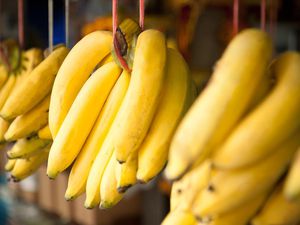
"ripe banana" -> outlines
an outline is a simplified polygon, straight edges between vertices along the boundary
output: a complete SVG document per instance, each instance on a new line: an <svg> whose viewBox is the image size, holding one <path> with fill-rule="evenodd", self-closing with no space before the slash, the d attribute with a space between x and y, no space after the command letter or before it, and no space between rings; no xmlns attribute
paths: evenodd
<svg viewBox="0 0 300 225"><path fill-rule="evenodd" d="M8 171L6 172L13 170L15 164L17 159L8 159L8 160L5 165L5 171Z"/></svg>
<svg viewBox="0 0 300 225"><path fill-rule="evenodd" d="M4 65L2 64L0 64L0 89L3 87L8 78L8 72Z"/></svg>
<svg viewBox="0 0 300 225"><path fill-rule="evenodd" d="M209 187L201 192L199 194L193 207L193 212L200 217L214 217L228 212L242 205L254 197L259 195L269 190L275 183L278 179L285 171L300 143L300 132L297 132L296 134L289 138L289 140L283 143L278 149L273 149L274 153L263 160L250 167L242 169L225 171L221 170L217 170L211 179Z"/></svg>
<svg viewBox="0 0 300 225"><path fill-rule="evenodd" d="M273 152L274 148L278 146L296 131L300 126L299 113L300 115L300 92L299 88L300 84L300 54L295 52L288 52L281 55L273 64L274 74L277 79L277 83L270 95L248 116L237 126L226 141L216 152L213 161L217 167L229 169L238 168L251 165L262 159ZM237 157L238 154L242 157Z"/></svg>
<svg viewBox="0 0 300 225"><path fill-rule="evenodd" d="M116 151L117 160L122 163L126 161L131 153L137 151L147 132L152 120L157 107L165 75L166 53L166 48L165 37L161 32L154 30L147 30L138 35L137 43L135 51L133 67L131 77L131 81L126 95L116 119L117 127L116 132L113 138L114 147Z"/></svg>
<svg viewBox="0 0 300 225"><path fill-rule="evenodd" d="M30 156L39 152L39 149L45 147L50 142L47 140L42 140L35 136L34 137L28 138L19 139L14 145L11 150L7 151L7 155L9 159L20 158L26 158Z"/></svg>
<svg viewBox="0 0 300 225"><path fill-rule="evenodd" d="M290 169L285 182L284 189L284 193L287 199L291 200L300 199L300 181L299 177L300 165L300 149L299 149L296 155L293 163Z"/></svg>
<svg viewBox="0 0 300 225"><path fill-rule="evenodd" d="M55 178L58 174L66 169L75 159L80 151L96 120L110 92L117 80L122 70L113 62L110 63L106 64L94 72L84 85L77 96L68 113L57 135L54 140L49 156L47 170L47 175L51 178ZM49 124L50 130L51 130L50 122Z"/></svg>
<svg viewBox="0 0 300 225"><path fill-rule="evenodd" d="M56 49L35 68L25 80L16 87L8 98L0 112L1 116L6 119L12 119L16 117L29 111L46 97L50 92L52 88L54 81L56 75L61 64L68 53L68 49L62 46Z"/></svg>
<svg viewBox="0 0 300 225"><path fill-rule="evenodd" d="M118 161L115 166L116 168L116 174L115 174L117 182L117 191L120 193L124 193L131 187L136 183L137 179L136 179L138 163L138 152L135 152L131 154L125 163L120 164Z"/></svg>
<svg viewBox="0 0 300 225"><path fill-rule="evenodd" d="M267 66L271 57L272 49L271 40L264 32L253 29L249 29L239 33L232 41L229 45L218 63L210 82L203 92L197 99L180 124L171 143L168 166L166 168L166 174L168 179L177 179L181 176L193 165L195 161L201 162L224 140L230 131L238 122L248 108L255 93L257 87L263 76L266 74Z"/></svg>
<svg viewBox="0 0 300 225"><path fill-rule="evenodd" d="M120 107L127 90L130 80L130 74L124 70L120 76L108 97L100 113L94 126L77 158L76 159L69 176L68 187L65 194L65 197L68 201L77 197L85 191L86 183L90 169L100 149L116 115Z"/></svg>
<svg viewBox="0 0 300 225"><path fill-rule="evenodd" d="M10 125L10 122L7 121L0 117L0 143L4 143L6 141L4 137L4 136Z"/></svg>
<svg viewBox="0 0 300 225"><path fill-rule="evenodd" d="M197 167L188 172L186 175L179 180L173 183L171 193L170 204L171 212L178 209L183 210L191 210L193 204L198 194L201 191L209 185L209 180L212 172L212 168L211 161L207 160Z"/></svg>
<svg viewBox="0 0 300 225"><path fill-rule="evenodd" d="M117 179L115 175L116 175L116 166L118 162L117 162L115 154L114 153L111 157L109 162L102 177L100 187L100 197L101 201L100 202L100 208L105 209L106 209L110 208L114 206L122 199L123 195L117 191Z"/></svg>
<svg viewBox="0 0 300 225"><path fill-rule="evenodd" d="M26 113L22 115L19 116L13 120L4 136L7 141L11 141L31 136L48 123L48 115L50 99L50 93L48 96L32 109Z"/></svg>
<svg viewBox="0 0 300 225"><path fill-rule="evenodd" d="M175 210L175 211L170 212L164 220L161 225L197 225L198 223L196 219L193 214L188 211Z"/></svg>
<svg viewBox="0 0 300 225"><path fill-rule="evenodd" d="M6 82L2 88L1 87L0 94L0 109L2 108L5 103L5 102L12 90L16 82L16 77L17 79L16 75L9 75L9 76Z"/></svg>
<svg viewBox="0 0 300 225"><path fill-rule="evenodd" d="M50 130L48 125L46 125L46 126L39 130L38 132L38 136L41 140L42 139L52 140L52 138Z"/></svg>
<svg viewBox="0 0 300 225"><path fill-rule="evenodd" d="M100 67L106 64L114 61L114 59L111 53L110 53L104 57L103 60L99 63L98 67Z"/></svg>
<svg viewBox="0 0 300 225"><path fill-rule="evenodd" d="M138 167L137 178L140 182L145 183L149 181L161 171L167 160L170 141L175 130L180 120L192 102L190 100L191 90L190 76L188 67L181 55L176 50L168 49L167 54L167 60L166 77L163 86L163 93L149 130L144 140L139 149L138 158ZM190 104L186 102L190 101Z"/></svg>
<svg viewBox="0 0 300 225"><path fill-rule="evenodd" d="M250 220L260 208L266 199L267 197L268 192L267 192L252 199L241 206L221 216L211 220L211 221L207 223L203 222L203 225L247 225Z"/></svg>
<svg viewBox="0 0 300 225"><path fill-rule="evenodd" d="M48 144L48 145L41 149L39 149L39 153L28 158L24 159L17 159L17 160L12 171L11 172L11 176L13 180L13 181L17 182L22 180L31 175L45 162L47 161L48 153L49 155L50 144Z"/></svg>
<svg viewBox="0 0 300 225"><path fill-rule="evenodd" d="M53 138L55 138L72 104L83 85L99 62L111 51L112 37L111 32L105 31L96 31L87 35L82 39L72 48L62 64L55 79L52 91L49 114L49 125Z"/></svg>
<svg viewBox="0 0 300 225"><path fill-rule="evenodd" d="M289 200L285 198L283 191L283 186L281 183L280 186L276 188L276 189L267 201L261 211L256 215L252 221L251 225L271 225L275 224L294 225L299 223L300 221L300 199L299 199L295 201L289 201Z"/></svg>

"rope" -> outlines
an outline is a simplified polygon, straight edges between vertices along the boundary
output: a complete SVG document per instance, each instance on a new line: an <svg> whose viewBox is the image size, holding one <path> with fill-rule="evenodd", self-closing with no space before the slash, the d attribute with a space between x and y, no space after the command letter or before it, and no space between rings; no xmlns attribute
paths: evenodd
<svg viewBox="0 0 300 225"><path fill-rule="evenodd" d="M139 24L142 30L144 30L144 7L145 9L144 4L144 0L140 0L139 3Z"/></svg>

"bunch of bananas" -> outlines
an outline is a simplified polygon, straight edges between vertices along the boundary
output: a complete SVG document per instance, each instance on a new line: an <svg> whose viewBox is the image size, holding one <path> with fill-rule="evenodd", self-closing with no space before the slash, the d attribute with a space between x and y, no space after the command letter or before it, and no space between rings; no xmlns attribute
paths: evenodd
<svg viewBox="0 0 300 225"><path fill-rule="evenodd" d="M258 225L292 225L300 223L300 181L299 177L300 153L296 154L300 146L300 54L296 52L287 52L280 55L271 64L272 44L270 39L264 32L254 29L248 29L243 31L232 40L219 61L208 85L199 96L179 125L171 143L169 155L169 161L165 173L168 179L175 181L172 187L171 198L171 211L165 219L162 224L183 225L203 224L216 225L226 224L243 225L249 224Z"/></svg>
<svg viewBox="0 0 300 225"><path fill-rule="evenodd" d="M67 189L65 195L66 200L71 200L86 192L85 208L92 208L100 205L101 208L110 208L119 202L127 189L138 182L147 183L161 171L167 160L169 146L173 133L182 117L196 97L197 93L187 65L178 51L167 47L165 37L162 33L156 30L146 30L142 32L136 22L126 19L120 25L117 31L114 46L118 45L121 54L131 69L121 68L117 50L112 48L113 38L112 33L107 31L96 31L87 35L72 48L59 69L55 79L51 95L49 111L49 127L45 128L38 133L42 136L50 130L53 140L48 159L47 174L52 179L71 166Z"/></svg>
<svg viewBox="0 0 300 225"><path fill-rule="evenodd" d="M5 77L0 93L0 143L10 143L10 148L7 152L8 162L4 168L11 173L11 178L15 181L19 181L33 174L39 167L43 163L47 161L49 150L52 142L50 132L47 132L48 120L48 115L50 100L50 95L56 74L62 62L68 53L68 49L60 45L50 54L45 59L43 53L40 49L34 48L21 52L20 64L17 70L13 71L9 71L1 66L1 77Z"/></svg>

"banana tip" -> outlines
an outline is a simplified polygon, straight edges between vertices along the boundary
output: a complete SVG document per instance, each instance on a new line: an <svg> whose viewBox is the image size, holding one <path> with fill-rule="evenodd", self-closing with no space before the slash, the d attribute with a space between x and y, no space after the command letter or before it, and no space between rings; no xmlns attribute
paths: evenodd
<svg viewBox="0 0 300 225"><path fill-rule="evenodd" d="M124 193L131 187L133 186L130 184L129 185L118 187L117 190L119 193Z"/></svg>

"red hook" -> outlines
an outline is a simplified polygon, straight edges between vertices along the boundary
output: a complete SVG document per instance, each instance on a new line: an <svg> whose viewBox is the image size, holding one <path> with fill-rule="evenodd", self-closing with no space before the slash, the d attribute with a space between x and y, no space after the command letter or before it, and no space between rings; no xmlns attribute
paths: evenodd
<svg viewBox="0 0 300 225"><path fill-rule="evenodd" d="M266 0L261 0L261 28L264 32L266 29Z"/></svg>
<svg viewBox="0 0 300 225"><path fill-rule="evenodd" d="M234 0L233 5L233 34L234 36L238 33L239 29L239 0Z"/></svg>

